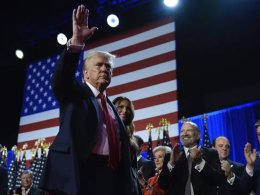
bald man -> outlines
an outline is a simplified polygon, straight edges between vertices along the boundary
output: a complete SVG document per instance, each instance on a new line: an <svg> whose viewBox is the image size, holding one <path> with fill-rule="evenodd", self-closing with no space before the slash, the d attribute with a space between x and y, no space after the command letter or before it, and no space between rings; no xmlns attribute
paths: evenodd
<svg viewBox="0 0 260 195"><path fill-rule="evenodd" d="M240 177L246 167L243 164L233 161L229 159L228 158L230 154L230 143L227 137L223 136L220 136L216 138L213 141L212 147L216 149L219 155L219 157L221 164L221 168L223 172L224 172L227 179L226 182L219 186L218 187L218 194L229 195L240 195L245 194L240 191Z"/></svg>

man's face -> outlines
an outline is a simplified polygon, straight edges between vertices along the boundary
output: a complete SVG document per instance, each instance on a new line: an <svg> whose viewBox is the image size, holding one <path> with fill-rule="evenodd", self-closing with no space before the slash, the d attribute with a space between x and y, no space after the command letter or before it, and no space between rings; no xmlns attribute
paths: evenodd
<svg viewBox="0 0 260 195"><path fill-rule="evenodd" d="M187 123L184 123L181 128L180 134L180 138L183 145L184 146L190 148L196 145L197 145L197 141L200 139L200 135L191 124Z"/></svg>
<svg viewBox="0 0 260 195"><path fill-rule="evenodd" d="M21 186L27 189L31 186L32 182L32 178L31 178L30 174L23 174L21 177Z"/></svg>
<svg viewBox="0 0 260 195"><path fill-rule="evenodd" d="M97 55L92 56L90 60L89 58L89 63L85 70L84 71L84 78L97 89L100 91L104 91L110 83L111 81L112 73L112 69L108 59L105 57L101 56L97 54Z"/></svg>
<svg viewBox="0 0 260 195"><path fill-rule="evenodd" d="M257 134L258 141L260 144L260 126L258 126L256 130Z"/></svg>
<svg viewBox="0 0 260 195"><path fill-rule="evenodd" d="M226 160L230 153L230 145L229 141L225 138L219 137L221 138L217 138L215 142L215 148L217 151L219 155L220 160Z"/></svg>

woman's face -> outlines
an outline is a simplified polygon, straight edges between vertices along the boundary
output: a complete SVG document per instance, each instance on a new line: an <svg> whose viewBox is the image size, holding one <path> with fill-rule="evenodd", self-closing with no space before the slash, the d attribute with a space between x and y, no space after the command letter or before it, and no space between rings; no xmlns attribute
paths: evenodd
<svg viewBox="0 0 260 195"><path fill-rule="evenodd" d="M120 117L125 124L125 125L129 125L132 121L132 117L131 117L132 115L130 106L130 102L127 100L123 100L118 104L117 109L118 112Z"/></svg>
<svg viewBox="0 0 260 195"><path fill-rule="evenodd" d="M159 150L155 152L154 155L154 159L155 165L157 170L161 170L163 166L164 156L165 158L165 152L163 150Z"/></svg>

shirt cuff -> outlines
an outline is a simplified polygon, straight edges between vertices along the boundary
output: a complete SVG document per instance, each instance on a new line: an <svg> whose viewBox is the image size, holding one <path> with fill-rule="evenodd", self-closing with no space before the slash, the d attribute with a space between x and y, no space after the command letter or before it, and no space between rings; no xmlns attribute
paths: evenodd
<svg viewBox="0 0 260 195"><path fill-rule="evenodd" d="M175 165L171 165L168 161L167 166L169 171L171 172L173 170L174 166Z"/></svg>
<svg viewBox="0 0 260 195"><path fill-rule="evenodd" d="M253 168L252 170L247 167L249 166L246 166L246 170L247 174L251 177L253 176Z"/></svg>
<svg viewBox="0 0 260 195"><path fill-rule="evenodd" d="M79 53L84 50L85 46L85 44L81 45L75 45L71 44L71 39L69 39L66 45L67 45L67 51L71 52L72 53Z"/></svg>
<svg viewBox="0 0 260 195"><path fill-rule="evenodd" d="M206 162L205 161L203 158L202 160L199 164L195 165L195 169L200 172L202 171L204 167Z"/></svg>
<svg viewBox="0 0 260 195"><path fill-rule="evenodd" d="M231 185L233 185L235 179L235 175L232 171L232 176L227 178L227 182Z"/></svg>

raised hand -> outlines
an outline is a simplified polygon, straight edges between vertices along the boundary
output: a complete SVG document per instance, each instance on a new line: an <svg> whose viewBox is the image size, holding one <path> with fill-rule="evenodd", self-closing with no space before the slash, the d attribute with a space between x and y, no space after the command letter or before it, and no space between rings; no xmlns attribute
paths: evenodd
<svg viewBox="0 0 260 195"><path fill-rule="evenodd" d="M247 162L247 164L248 168L253 169L256 158L256 149L251 150L253 149L251 149L251 144L249 143L247 143L244 148L244 155Z"/></svg>
<svg viewBox="0 0 260 195"><path fill-rule="evenodd" d="M200 146L197 148L193 148L189 150L190 154L190 156L196 164L197 164L201 163L202 159L202 150Z"/></svg>
<svg viewBox="0 0 260 195"><path fill-rule="evenodd" d="M169 163L173 166L175 165L178 160L180 156L179 149L179 143L177 143L173 146L172 153L171 154Z"/></svg>
<svg viewBox="0 0 260 195"><path fill-rule="evenodd" d="M85 42L96 32L98 28L96 27L89 28L88 25L88 21L89 11L84 5L80 5L77 7L78 8L73 10L72 19L72 27L73 33L72 37L71 42L73 45L84 45Z"/></svg>
<svg viewBox="0 0 260 195"><path fill-rule="evenodd" d="M222 160L220 161L221 163L221 168L224 172L225 176L228 177L231 175L231 167L230 163L226 160Z"/></svg>

